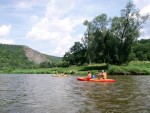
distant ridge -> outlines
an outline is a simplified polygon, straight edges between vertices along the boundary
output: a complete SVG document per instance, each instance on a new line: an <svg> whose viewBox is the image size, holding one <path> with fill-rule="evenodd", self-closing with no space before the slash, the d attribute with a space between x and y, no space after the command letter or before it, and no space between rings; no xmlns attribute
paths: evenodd
<svg viewBox="0 0 150 113"><path fill-rule="evenodd" d="M0 69L4 67L15 67L24 68L29 67L34 65L38 65L44 62L54 63L56 64L61 62L63 58L54 56L43 54L27 46L23 45L12 45L4 44L0 44Z"/></svg>
<svg viewBox="0 0 150 113"><path fill-rule="evenodd" d="M52 63L57 63L61 61L61 59L63 58L54 56L43 54L35 50L34 50L27 46L23 46L24 50L26 55L30 61L33 61L37 64L39 64L43 62L52 62L50 63L54 62Z"/></svg>
<svg viewBox="0 0 150 113"><path fill-rule="evenodd" d="M43 62L53 62L51 60L46 57L46 55L42 54L41 53L26 46L23 46L24 50L26 55L30 61L33 61L37 64L39 64Z"/></svg>

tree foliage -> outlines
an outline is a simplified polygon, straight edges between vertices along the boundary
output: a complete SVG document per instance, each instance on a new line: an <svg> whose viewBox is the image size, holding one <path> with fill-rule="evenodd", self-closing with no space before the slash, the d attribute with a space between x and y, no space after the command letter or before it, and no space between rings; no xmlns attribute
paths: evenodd
<svg viewBox="0 0 150 113"><path fill-rule="evenodd" d="M25 54L25 53L22 46L16 45L17 46L12 45L0 44L0 69L7 68L11 68L9 67L14 68L31 68L35 66L36 66L33 62L29 61Z"/></svg>
<svg viewBox="0 0 150 113"><path fill-rule="evenodd" d="M130 61L133 60L139 60L143 61L150 60L150 39L141 39L143 40L139 40L136 44L133 45L135 46L132 46L132 53L131 51L130 56L133 55L132 58L133 59L129 59Z"/></svg>
<svg viewBox="0 0 150 113"><path fill-rule="evenodd" d="M108 18L106 14L102 14L97 16L91 21L85 20L83 23L86 27L87 28L82 39L82 43L76 42L75 43L71 48L69 52L67 52L64 56L64 60L68 61L72 66L72 64L95 63L104 63L117 64L119 65L126 62L130 59L134 59L143 60L139 58L141 57L146 60L146 59L149 60L149 57L146 52L146 54L142 52L138 51L138 52L133 54L135 48L132 50L133 45L135 44L140 36L140 30L143 26L144 23L149 19L149 15L140 15L139 10L135 9L135 5L131 2L129 2L124 9L121 10L121 12L120 17Z"/></svg>
<svg viewBox="0 0 150 113"><path fill-rule="evenodd" d="M63 61L67 61L70 65L81 65L86 62L86 57L85 56L86 50L83 45L84 44L82 44L79 42L75 42L74 44L70 49L70 51L65 54L63 58Z"/></svg>

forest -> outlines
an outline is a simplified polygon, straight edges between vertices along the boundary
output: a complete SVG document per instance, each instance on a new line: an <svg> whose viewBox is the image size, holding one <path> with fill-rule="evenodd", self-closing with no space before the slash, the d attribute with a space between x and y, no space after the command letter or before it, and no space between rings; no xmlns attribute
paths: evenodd
<svg viewBox="0 0 150 113"><path fill-rule="evenodd" d="M68 52L66 52L63 58L63 62L68 64L71 65L79 65L95 63L104 63L116 65L121 65L127 63L131 61L149 61L150 59L150 39L143 39L139 40L139 39L141 35L140 31L143 27L146 22L147 21L148 21L150 16L148 14L144 15L140 15L139 10L135 8L135 6L132 2L128 2L125 8L120 11L121 12L119 17L108 18L107 14L103 14L96 16L93 20L89 21L90 20L85 20L82 24L86 26L86 30L83 37L81 42L75 42Z"/></svg>
<svg viewBox="0 0 150 113"><path fill-rule="evenodd" d="M35 66L35 63L31 61L29 61L25 54L24 49L23 51L23 46L18 45L14 45L0 44L0 67L1 71L2 69L13 68L11 69L16 68L30 68Z"/></svg>

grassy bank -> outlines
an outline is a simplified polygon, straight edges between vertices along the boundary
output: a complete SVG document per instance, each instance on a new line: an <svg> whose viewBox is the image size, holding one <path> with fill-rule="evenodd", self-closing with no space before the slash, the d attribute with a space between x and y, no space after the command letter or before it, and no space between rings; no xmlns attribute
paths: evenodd
<svg viewBox="0 0 150 113"><path fill-rule="evenodd" d="M48 68L32 69L14 69L0 70L0 73L6 73L21 74L55 74L56 72L60 73L64 73L65 72L69 74L80 75L87 75L87 71L89 70L94 74L98 72L99 70L103 69L107 69L107 65L105 64L92 64L94 65L82 66L72 66L64 68L58 67L52 68Z"/></svg>
<svg viewBox="0 0 150 113"><path fill-rule="evenodd" d="M7 73L24 74L53 74L57 72L59 73L63 73L65 72L69 74L80 75L87 75L87 71L89 70L94 74L98 73L99 71L103 69L107 71L109 75L150 75L150 61L144 61L146 62L142 61L138 61L134 62L131 62L127 65L118 66L112 65L100 64L96 64L84 66L72 66L65 68L59 68L61 67L57 68L58 67L54 68L48 68L32 69L12 69L4 70L0 70L0 73Z"/></svg>
<svg viewBox="0 0 150 113"><path fill-rule="evenodd" d="M133 61L131 62L127 65L119 66L115 66L113 65L109 66L108 70L109 74L114 75L118 74L121 75L150 75L150 61Z"/></svg>

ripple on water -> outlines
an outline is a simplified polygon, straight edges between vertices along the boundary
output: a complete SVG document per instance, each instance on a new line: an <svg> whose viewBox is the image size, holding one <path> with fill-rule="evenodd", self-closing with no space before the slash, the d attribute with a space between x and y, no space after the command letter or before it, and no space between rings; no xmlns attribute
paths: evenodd
<svg viewBox="0 0 150 113"><path fill-rule="evenodd" d="M115 83L103 83L85 82L77 81L75 77L71 76L66 78L52 77L49 75L44 75L37 74L39 75L17 75L0 75L0 111L4 113L15 113L19 112L24 113L50 113L48 112L57 113L113 113L144 113L148 113L150 110L150 86L149 88L150 82L150 78L142 76L143 77L137 76L113 76L112 78L118 81Z"/></svg>

